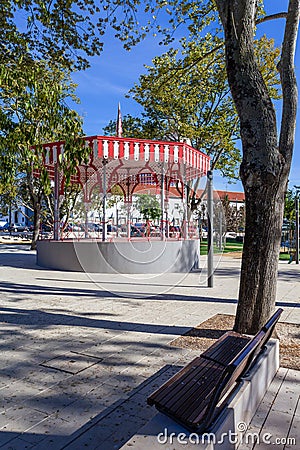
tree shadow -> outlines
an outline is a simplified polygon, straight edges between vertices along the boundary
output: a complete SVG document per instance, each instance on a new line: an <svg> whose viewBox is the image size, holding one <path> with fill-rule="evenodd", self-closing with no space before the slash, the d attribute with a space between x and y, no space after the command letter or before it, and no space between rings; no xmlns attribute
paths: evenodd
<svg viewBox="0 0 300 450"><path fill-rule="evenodd" d="M32 444L36 450L43 450L48 447L59 449L87 448L91 449L102 448L108 449L119 448L123 445L144 425L157 413L156 409L147 405L146 400L149 395L179 370L182 366L167 364L146 378L127 393L119 396L118 400L112 401L106 408L103 402L105 399L99 397L95 403L95 396L93 392L84 396L79 396L71 403L57 410L54 418L58 422L64 422L67 417L78 416L78 412L93 410L95 415L78 428L72 427L76 431L69 433L52 433L53 427L50 432L46 432L48 421L50 425L53 419L51 415L44 418L44 433L40 431L43 427L39 424L28 431L21 432L4 430L0 431L0 445L6 448L30 448ZM113 387L107 384L108 394ZM43 405L39 405L42 412Z"/></svg>
<svg viewBox="0 0 300 450"><path fill-rule="evenodd" d="M177 326L171 325L121 321L118 319L114 320L106 320L98 318L81 317L65 313L51 312L44 311L37 309L27 309L2 307L0 310L2 321L7 324L30 327L34 329L42 329L54 326L61 326L76 327L122 331L137 331L140 333L149 333L170 334L181 335L190 329L190 327Z"/></svg>
<svg viewBox="0 0 300 450"><path fill-rule="evenodd" d="M209 297L199 296L195 290L195 295L192 295L165 293L158 294L149 292L138 293L134 291L123 291L113 292L109 290L91 289L85 289L80 287L76 288L72 287L45 286L29 284L25 284L2 281L0 284L0 289L4 292L9 292L15 294L13 301L18 301L17 295L29 294L34 295L58 295L63 297L67 297L71 296L75 297L100 298L119 298L117 299L127 298L139 300L159 300L182 301L205 302L212 302L228 304L237 303L236 299L213 297Z"/></svg>
<svg viewBox="0 0 300 450"><path fill-rule="evenodd" d="M30 250L29 245L18 245L18 247L12 246L9 247L8 251L2 250L0 253L0 266L5 267L19 268L35 270L39 270L43 269L36 264L36 253ZM22 251L20 253L20 246Z"/></svg>

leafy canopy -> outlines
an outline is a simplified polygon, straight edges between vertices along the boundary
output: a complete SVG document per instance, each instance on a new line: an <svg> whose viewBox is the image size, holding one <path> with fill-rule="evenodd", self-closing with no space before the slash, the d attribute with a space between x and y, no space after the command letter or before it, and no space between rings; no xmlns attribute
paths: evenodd
<svg viewBox="0 0 300 450"><path fill-rule="evenodd" d="M181 41L181 51L172 49L163 55L154 59L152 66L147 66L148 73L140 77L139 82L131 91L134 99L144 107L145 115L156 127L158 133L157 138L178 141L188 137L194 147L199 149L210 155L212 159L211 169L219 169L226 176L231 178L235 176L240 160L240 150L236 143L239 138L239 129L238 118L228 85L225 66L223 45L220 39L207 34L203 38L199 37L197 41L187 42L186 38ZM279 80L276 65L278 61L279 49L274 48L274 41L263 36L256 44L257 59L270 92L273 98L279 98L278 88Z"/></svg>
<svg viewBox="0 0 300 450"><path fill-rule="evenodd" d="M184 36L190 35L189 40L193 40L206 26L210 26L210 32L220 34L220 26L214 0L195 1L191 0L149 0L143 1L135 0L8 0L2 0L1 4L0 25L1 32L0 47L0 62L4 63L13 59L17 60L21 54L29 53L33 59L42 59L51 60L68 67L84 68L89 65L88 57L100 54L103 47L103 36L107 30L113 30L115 36L124 42L124 47L128 49L139 42L150 32L161 36L161 44L171 44L180 33ZM258 12L263 13L261 7Z"/></svg>
<svg viewBox="0 0 300 450"><path fill-rule="evenodd" d="M125 136L179 141L187 138L194 147L200 149L211 156L211 169L219 169L223 175L232 178L237 177L238 167L241 161L240 149L237 143L239 139L239 127L237 114L231 97L226 75L223 42L218 38L206 33L204 38L200 37L195 41L189 42L183 38L181 42L181 48L170 50L161 56L154 58L152 66L146 66L147 73L140 76L139 81L130 91L132 97L145 109L141 118L124 117L123 128ZM276 66L278 62L279 49L274 48L274 41L263 37L256 42L256 53L258 62L265 80L269 87L270 95L274 98L279 98L278 86L279 82ZM115 122L111 121L104 131L109 134L115 135Z"/></svg>
<svg viewBox="0 0 300 450"><path fill-rule="evenodd" d="M81 147L78 143L78 138L82 133L82 121L76 112L69 107L68 101L76 101L75 92L75 86L72 82L67 71L62 69L56 65L51 66L44 61L31 61L30 66L22 65L19 60L17 64L13 62L9 65L0 67L0 81L1 131L0 140L1 154L5 159L5 163L9 165L10 174L23 171L28 172L35 168L41 169L43 156L42 144L51 141L65 141L65 149L64 161L60 161L66 170L74 170L76 161L82 157ZM42 171L42 178L46 173Z"/></svg>

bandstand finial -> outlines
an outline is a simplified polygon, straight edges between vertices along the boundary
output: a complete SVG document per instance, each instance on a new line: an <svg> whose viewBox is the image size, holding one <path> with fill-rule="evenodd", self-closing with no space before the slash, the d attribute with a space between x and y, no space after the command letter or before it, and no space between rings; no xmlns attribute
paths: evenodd
<svg viewBox="0 0 300 450"><path fill-rule="evenodd" d="M118 106L118 113L117 117L116 132L117 137L122 137L122 119L120 103L119 101Z"/></svg>

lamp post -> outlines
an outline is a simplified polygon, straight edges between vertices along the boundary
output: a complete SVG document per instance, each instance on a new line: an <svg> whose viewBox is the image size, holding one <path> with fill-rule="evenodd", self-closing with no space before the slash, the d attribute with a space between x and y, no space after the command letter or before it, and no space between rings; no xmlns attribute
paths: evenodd
<svg viewBox="0 0 300 450"><path fill-rule="evenodd" d="M299 264L299 198L300 186L294 186L294 187L296 190L295 204L296 220L295 229L296 251L295 260L296 264Z"/></svg>
<svg viewBox="0 0 300 450"><path fill-rule="evenodd" d="M207 208L208 230L208 241L207 256L208 278L208 287L213 287L213 175L212 171L207 171Z"/></svg>

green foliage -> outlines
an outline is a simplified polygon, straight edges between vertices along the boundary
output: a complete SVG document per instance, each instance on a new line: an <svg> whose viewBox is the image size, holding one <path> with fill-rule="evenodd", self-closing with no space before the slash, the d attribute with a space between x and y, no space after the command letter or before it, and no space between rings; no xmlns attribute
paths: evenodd
<svg viewBox="0 0 300 450"><path fill-rule="evenodd" d="M65 141L64 152L64 159L61 163L65 170L68 177L74 170L77 161L83 158L84 151L77 138L82 134L82 121L76 112L70 109L67 103L70 100L76 101L75 93L75 86L72 82L67 71L63 70L56 65L50 66L44 61L31 61L31 65L24 67L21 59L17 64L13 63L0 69L0 98L1 114L0 118L2 131L0 136L1 156L1 165L5 170L1 172L7 177L8 172L12 178L18 172L24 171L29 174L34 169L42 170L41 179L46 187L47 179L46 173L42 169L43 150L41 144L51 141Z"/></svg>
<svg viewBox="0 0 300 450"><path fill-rule="evenodd" d="M274 39L269 39L264 35L259 39L255 41L255 54L257 62L263 77L268 88L270 97L275 100L281 99L281 91L279 74L277 68L280 58L281 49L274 46Z"/></svg>
<svg viewBox="0 0 300 450"><path fill-rule="evenodd" d="M157 137L157 132L156 123L153 123L152 120L146 118L144 114L140 117L134 117L128 114L123 117L122 121L123 137L134 138L138 138L153 139ZM104 134L110 136L116 136L116 120L111 120L107 126L103 128Z"/></svg>
<svg viewBox="0 0 300 450"><path fill-rule="evenodd" d="M1 5L0 27L2 34L0 46L0 61L2 65L19 58L21 54L27 53L31 55L32 59L42 59L55 61L59 64L69 68L86 68L89 64L86 56L99 55L103 47L102 37L108 28L114 30L115 37L119 38L124 44L125 48L129 49L144 38L149 31L153 30L161 34L164 44L172 41L172 28L177 26L174 19L182 21L185 14L191 17L202 12L207 12L203 6L196 7L197 3L186 2L180 3L171 1L169 6L165 1L151 2L153 1L140 2L140 0L125 1L117 0L106 0L102 1L94 0L2 0ZM166 27L158 23L157 19L160 9L171 21Z"/></svg>
<svg viewBox="0 0 300 450"><path fill-rule="evenodd" d="M141 76L138 83L131 90L132 97L144 107L144 114L153 124L157 139L178 140L188 138L194 147L200 149L211 156L211 169L218 169L226 176L230 178L237 177L237 171L241 160L239 148L236 143L239 138L239 130L238 119L230 93L226 75L223 44L220 39L209 34L190 42L185 39L181 41L181 51L172 49L160 57L154 58L152 66L146 66L147 74ZM274 48L274 42L264 37L256 43L257 58L263 75L269 86L270 92L274 98L278 98L278 85L279 81L276 66L280 50Z"/></svg>
<svg viewBox="0 0 300 450"><path fill-rule="evenodd" d="M153 196L146 194L139 194L136 201L135 206L138 209L145 220L153 220L153 221L160 218L161 216L161 210L160 205L158 201L155 196Z"/></svg>
<svg viewBox="0 0 300 450"><path fill-rule="evenodd" d="M139 82L131 91L134 99L144 107L146 116L156 125L157 138L180 141L185 138L189 139L194 147L203 150L212 157L212 168L218 168L222 170L229 176L234 176L236 166L239 161L239 151L235 144L235 140L239 137L237 120L233 104L228 94L228 88L222 55L222 48L205 58L204 56L220 43L208 35L197 43L182 41L182 58L179 54L179 50L172 50L153 60L153 66L147 66L148 73L140 77Z"/></svg>
<svg viewBox="0 0 300 450"><path fill-rule="evenodd" d="M1 63L20 57L20 51L29 53L33 59L43 59L52 60L67 67L83 67L87 65L87 61L83 55L93 55L100 54L102 47L100 36L104 31L100 21L95 25L94 17L95 13L99 13L100 9L93 0L70 0L66 1L56 0L3 0L1 4L1 16L0 23L2 34L0 49L0 59Z"/></svg>
<svg viewBox="0 0 300 450"><path fill-rule="evenodd" d="M296 192L291 189L289 189L286 194L285 202L284 217L286 219L291 222L295 220L295 204Z"/></svg>
<svg viewBox="0 0 300 450"><path fill-rule="evenodd" d="M35 222L40 220L42 200L51 194L51 188L48 174L43 165L44 150L42 144L53 141L65 141L64 148L64 157L59 164L66 177L66 187L70 180L70 178L78 163L84 159L88 151L79 139L82 132L82 122L77 113L68 106L68 102L77 100L75 96L75 86L72 82L68 72L55 64L50 65L44 61L30 61L24 66L22 57L18 62L13 61L0 69L0 105L1 109L0 122L1 126L0 141L0 179L3 193L14 192L18 197L21 203L25 204L34 211ZM33 170L39 170L41 176L37 177L33 176Z"/></svg>

